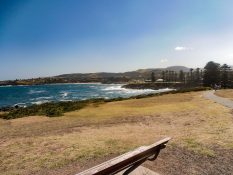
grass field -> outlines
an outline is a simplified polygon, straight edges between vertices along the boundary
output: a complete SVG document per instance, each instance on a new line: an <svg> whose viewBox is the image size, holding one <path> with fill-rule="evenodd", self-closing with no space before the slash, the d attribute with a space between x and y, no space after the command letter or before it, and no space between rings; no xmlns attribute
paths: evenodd
<svg viewBox="0 0 233 175"><path fill-rule="evenodd" d="M226 98L233 99L233 89L224 89L226 90L222 89L224 90L219 90L215 92L216 95Z"/></svg>
<svg viewBox="0 0 233 175"><path fill-rule="evenodd" d="M102 104L90 105L78 111L70 112L61 117L50 118L41 116L35 116L10 120L0 120L0 174L73 174L108 159L140 146L144 145L151 144L161 138L168 136L173 138L169 143L167 148L163 150L157 162L153 163L147 163L144 165L162 174L230 174L233 170L232 166L233 160L232 156L233 152L233 115L232 111L220 105L205 99L202 96L202 92L191 92L193 93L171 94L148 98L127 100L123 101L106 103ZM211 165L213 169L208 169Z"/></svg>

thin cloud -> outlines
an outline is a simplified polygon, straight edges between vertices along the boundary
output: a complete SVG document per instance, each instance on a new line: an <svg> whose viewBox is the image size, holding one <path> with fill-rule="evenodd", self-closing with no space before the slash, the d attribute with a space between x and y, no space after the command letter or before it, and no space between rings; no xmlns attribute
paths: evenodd
<svg viewBox="0 0 233 175"><path fill-rule="evenodd" d="M176 51L181 51L192 50L194 49L182 46L178 46L173 49Z"/></svg>
<svg viewBox="0 0 233 175"><path fill-rule="evenodd" d="M168 62L168 59L161 59L160 61L161 63L165 63Z"/></svg>

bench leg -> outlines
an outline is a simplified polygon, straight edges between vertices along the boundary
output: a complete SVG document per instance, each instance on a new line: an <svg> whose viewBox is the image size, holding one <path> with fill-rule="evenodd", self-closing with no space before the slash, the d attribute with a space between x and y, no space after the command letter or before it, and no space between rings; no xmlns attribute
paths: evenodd
<svg viewBox="0 0 233 175"><path fill-rule="evenodd" d="M127 175L133 171L137 168L148 159L142 159L142 160L134 164L123 173L123 175Z"/></svg>
<svg viewBox="0 0 233 175"><path fill-rule="evenodd" d="M137 168L143 163L148 160L150 161L154 161L158 156L160 152L161 149L165 148L166 145L162 145L164 146L157 150L157 151L153 156L153 157L140 160L140 161L134 164L123 173L123 175L127 175L133 171Z"/></svg>

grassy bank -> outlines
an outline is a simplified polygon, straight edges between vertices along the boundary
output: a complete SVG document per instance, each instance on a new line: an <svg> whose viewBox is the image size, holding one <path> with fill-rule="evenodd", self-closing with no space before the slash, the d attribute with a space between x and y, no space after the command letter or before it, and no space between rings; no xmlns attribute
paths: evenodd
<svg viewBox="0 0 233 175"><path fill-rule="evenodd" d="M162 150L158 160L154 162L147 162L145 166L150 168L161 174L231 174L232 170L233 132L233 128L232 111L222 106L202 97L202 92L189 92L185 93L169 94L145 98L116 101L105 103L91 104L79 110L65 113L63 117L52 117L39 116L27 117L10 120L0 120L0 174L6 175L21 174L26 175L33 174L40 175L49 174L68 175L75 174L85 169L140 146L154 143L158 139L168 136L173 137L166 149Z"/></svg>
<svg viewBox="0 0 233 175"><path fill-rule="evenodd" d="M132 99L136 99L145 98L163 95L168 94L172 94L189 92L206 90L210 88L199 87L197 88L191 88L181 89L176 91L164 92L163 93L140 95L127 98L123 98L105 99L93 99L81 101L56 102L46 103L39 105L34 105L24 108L20 108L16 109L12 108L12 109L4 113L0 113L0 118L7 119L12 119L24 117L29 116L33 116L37 115L41 116L56 117L64 115L65 112L76 111L74 110L79 110L89 105L93 104L97 105L101 103L105 103L109 102L127 100Z"/></svg>
<svg viewBox="0 0 233 175"><path fill-rule="evenodd" d="M221 97L226 98L233 99L233 89L220 89L222 90L218 90L214 93L217 95Z"/></svg>

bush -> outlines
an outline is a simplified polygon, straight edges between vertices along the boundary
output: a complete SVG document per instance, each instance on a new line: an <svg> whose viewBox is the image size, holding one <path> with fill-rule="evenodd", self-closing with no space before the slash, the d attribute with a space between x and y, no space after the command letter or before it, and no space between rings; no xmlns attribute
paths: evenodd
<svg viewBox="0 0 233 175"><path fill-rule="evenodd" d="M51 108L47 108L45 111L45 115L49 117L55 117L62 116L64 114L62 108L60 107L49 107Z"/></svg>

